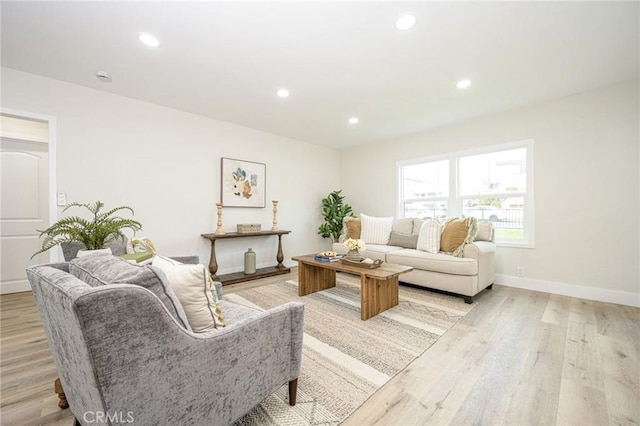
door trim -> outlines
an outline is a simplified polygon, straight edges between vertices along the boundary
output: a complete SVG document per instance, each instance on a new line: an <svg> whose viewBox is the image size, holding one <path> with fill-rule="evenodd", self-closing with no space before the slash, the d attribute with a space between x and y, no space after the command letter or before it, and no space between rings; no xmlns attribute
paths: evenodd
<svg viewBox="0 0 640 426"><path fill-rule="evenodd" d="M57 120L55 116L45 115L0 107L0 114L15 116L21 118L48 122L48 156L49 154L48 165L49 173L48 173L49 225L55 223L58 219L57 199L56 195L57 187L57 130ZM49 261L52 263L58 262L60 258L58 250L49 250ZM31 291L30 287L21 291Z"/></svg>

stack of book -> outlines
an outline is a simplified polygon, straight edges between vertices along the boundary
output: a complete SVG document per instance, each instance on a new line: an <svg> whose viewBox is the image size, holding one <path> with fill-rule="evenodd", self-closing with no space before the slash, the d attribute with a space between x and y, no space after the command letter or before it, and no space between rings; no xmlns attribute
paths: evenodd
<svg viewBox="0 0 640 426"><path fill-rule="evenodd" d="M344 256L345 255L335 254L337 253L329 254L328 254L324 252L322 253L316 254L314 258L316 261L327 262L332 262L341 260Z"/></svg>
<svg viewBox="0 0 640 426"><path fill-rule="evenodd" d="M143 252L139 253L124 254L124 255L120 256L125 260L131 263L142 265L147 264L152 262L154 254L150 252Z"/></svg>

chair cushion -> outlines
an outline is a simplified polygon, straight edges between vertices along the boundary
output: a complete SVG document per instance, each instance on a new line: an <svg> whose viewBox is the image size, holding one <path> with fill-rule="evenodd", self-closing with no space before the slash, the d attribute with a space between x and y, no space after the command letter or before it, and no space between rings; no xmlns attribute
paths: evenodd
<svg viewBox="0 0 640 426"><path fill-rule="evenodd" d="M170 314L186 329L191 330L187 317L180 302L162 271L148 266L141 266L127 262L119 257L107 254L95 254L74 259L69 263L69 272L92 287L96 287L111 284L135 284L150 290L165 306Z"/></svg>
<svg viewBox="0 0 640 426"><path fill-rule="evenodd" d="M463 258L455 257L451 255L442 253L434 254L418 250L406 249L391 252L387 254L387 262L390 263L410 266L416 269L438 272L456 275L463 275L472 276L478 274L478 265L476 259Z"/></svg>
<svg viewBox="0 0 640 426"><path fill-rule="evenodd" d="M207 332L226 325L214 286L208 270L203 264L183 264L177 261L157 255L153 258L152 267L157 267L165 273L172 288L181 303L193 332Z"/></svg>

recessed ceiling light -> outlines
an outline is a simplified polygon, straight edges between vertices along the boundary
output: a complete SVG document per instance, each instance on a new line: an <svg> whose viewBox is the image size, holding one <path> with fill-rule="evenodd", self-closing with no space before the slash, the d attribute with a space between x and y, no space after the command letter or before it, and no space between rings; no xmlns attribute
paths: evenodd
<svg viewBox="0 0 640 426"><path fill-rule="evenodd" d="M471 85L471 81L467 79L463 80L462 80L457 83L456 86L461 89L469 87Z"/></svg>
<svg viewBox="0 0 640 426"><path fill-rule="evenodd" d="M359 121L360 120L356 117L350 117L352 118L348 118L350 119L348 120L350 124L357 124Z"/></svg>
<svg viewBox="0 0 640 426"><path fill-rule="evenodd" d="M417 18L415 15L411 14L405 14L397 19L395 23L395 27L399 30L408 30L415 26L417 22Z"/></svg>
<svg viewBox="0 0 640 426"><path fill-rule="evenodd" d="M277 96L281 98L285 98L289 97L289 91L285 89L279 89L277 92Z"/></svg>
<svg viewBox="0 0 640 426"><path fill-rule="evenodd" d="M140 33L139 36L140 41L146 45L152 47L158 47L160 44L159 40L154 36L150 34L146 33Z"/></svg>
<svg viewBox="0 0 640 426"><path fill-rule="evenodd" d="M108 72L103 71L100 71L96 72L96 78L103 82L110 82L112 81L112 77L111 76Z"/></svg>

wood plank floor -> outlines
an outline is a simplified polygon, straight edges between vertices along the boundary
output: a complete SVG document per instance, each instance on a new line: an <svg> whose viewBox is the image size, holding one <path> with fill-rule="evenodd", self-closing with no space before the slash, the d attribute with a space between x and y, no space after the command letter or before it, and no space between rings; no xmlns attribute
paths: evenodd
<svg viewBox="0 0 640 426"><path fill-rule="evenodd" d="M608 425L640 425L640 309L540 293L495 285L493 290L483 292L477 299L475 309L450 330L429 349L376 393L345 421L343 425ZM31 292L0 296L0 425L72 425L73 419L71 412L57 408L57 397L53 392L53 381L57 376ZM296 269L290 274L225 287L226 293L298 277Z"/></svg>

